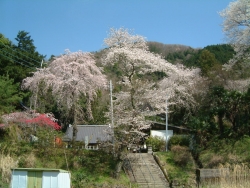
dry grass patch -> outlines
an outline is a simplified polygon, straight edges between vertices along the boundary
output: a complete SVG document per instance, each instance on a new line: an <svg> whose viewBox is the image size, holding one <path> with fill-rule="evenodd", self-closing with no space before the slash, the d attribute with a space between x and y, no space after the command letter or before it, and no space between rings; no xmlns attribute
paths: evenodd
<svg viewBox="0 0 250 188"><path fill-rule="evenodd" d="M11 168L15 168L19 165L17 165L17 161L9 155L4 156L3 154L0 154L0 171L2 179L2 182L7 183L9 183L11 179Z"/></svg>
<svg viewBox="0 0 250 188"><path fill-rule="evenodd" d="M228 171L222 172L222 177L211 180L207 180L207 181L202 183L200 187L209 188L246 188L250 187L250 170L248 166L244 164L238 165L231 165L227 164L225 165L220 165L220 168L229 168L229 173L228 175Z"/></svg>
<svg viewBox="0 0 250 188"><path fill-rule="evenodd" d="M224 162L224 157L223 157L219 155L213 155L209 161L208 163L208 167L211 168L217 167Z"/></svg>
<svg viewBox="0 0 250 188"><path fill-rule="evenodd" d="M177 165L184 166L186 166L192 159L192 157L189 151L189 148L185 146L182 146L176 145L171 147L171 152L173 153L173 157L174 161Z"/></svg>
<svg viewBox="0 0 250 188"><path fill-rule="evenodd" d="M32 168L36 167L36 162L37 160L34 154L34 153L31 152L31 153L24 155L20 157L19 156L18 165L19 167L28 168Z"/></svg>

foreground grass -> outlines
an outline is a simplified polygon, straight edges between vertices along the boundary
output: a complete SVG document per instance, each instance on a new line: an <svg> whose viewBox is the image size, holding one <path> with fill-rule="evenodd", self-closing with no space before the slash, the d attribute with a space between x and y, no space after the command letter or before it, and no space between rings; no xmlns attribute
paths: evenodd
<svg viewBox="0 0 250 188"><path fill-rule="evenodd" d="M85 176L83 179L79 179L79 175L72 175L77 178L77 183L75 178L74 182L74 187L84 187L93 188L97 187L110 188L114 187L119 188L127 188L131 187L132 188L136 188L137 186L136 184L132 184L129 180L124 172L121 172L120 177L117 179L112 178L108 176L101 176L103 175L98 176L94 176L94 177L90 175Z"/></svg>
<svg viewBox="0 0 250 188"><path fill-rule="evenodd" d="M249 164L250 162L250 138L249 136L245 136L238 139L226 139L228 138L221 139L215 139L210 141L207 148L200 152L200 159L203 165L203 168L216 168L220 165L230 164L231 165L240 164L244 163L245 164Z"/></svg>
<svg viewBox="0 0 250 188"><path fill-rule="evenodd" d="M10 169L19 167L20 168L49 168L64 169L70 171L71 175L72 187L76 188L89 187L119 187L123 188L128 187L135 187L135 185L131 185L128 177L121 171L118 178L114 178L114 173L116 169L116 165L118 160L111 155L102 151L94 151L79 149L69 149L49 147L48 146L44 147L38 145L36 146L26 143L27 144L22 143L22 149L17 147L21 145L16 144L17 149L9 151L2 150L1 158L0 171L0 187L7 187L10 181ZM3 147L6 143L1 143Z"/></svg>
<svg viewBox="0 0 250 188"><path fill-rule="evenodd" d="M216 137L208 143L208 148L201 150L200 148L199 158L204 168L230 168L230 175L226 177L207 181L202 184L203 187L250 187L249 181L250 179L250 173L249 169L250 165L250 136L245 136L238 139L230 139L226 138L222 139L216 139ZM157 152L156 154L159 158L161 162L161 166L165 169L168 175L169 181L173 184L178 183L176 184L182 185L195 186L196 182L196 167L190 152L186 146L185 150L185 146L174 145L171 147L171 151L165 152Z"/></svg>
<svg viewBox="0 0 250 188"><path fill-rule="evenodd" d="M136 185L131 184L127 176L121 171L119 178L114 178L114 174L118 160L110 154L103 151L93 151L81 149L77 149L78 147L67 149L63 146L59 147L54 147L54 142L41 142L33 144L18 140L16 134L21 131L13 128L4 133L9 135L0 140L0 187L7 187L10 180L10 169L18 167L27 168L55 168L64 169L70 171L72 175L72 188L93 187L118 187L122 188L131 187L136 187ZM250 173L248 167L250 160L250 137L244 136L238 140L220 139L216 139L208 143L208 147L200 152L200 159L204 168L216 168L227 165L231 173L229 177L223 179L219 179L215 181L208 181L202 184L202 187L250 187L249 178ZM173 145L170 152L158 152L154 154L162 161L160 163L167 173L170 182L173 184L195 187L196 181L196 177L195 172L196 168L189 150L186 146ZM52 140L55 133L51 133Z"/></svg>
<svg viewBox="0 0 250 188"><path fill-rule="evenodd" d="M200 187L209 188L246 188L250 187L250 170L248 166L243 164L239 165L233 165L228 164L224 165L220 165L219 169L220 168L226 168L230 171L222 170L222 177L209 180L202 182Z"/></svg>
<svg viewBox="0 0 250 188"><path fill-rule="evenodd" d="M212 180L209 180L202 182L201 187L208 188L237 188L239 187L246 188L250 187L250 169L249 171L250 163L250 136L243 136L243 137L236 139L225 138L221 139L215 138L208 143L208 147L200 152L200 160L203 165L203 168L225 168L229 169L229 174L224 174L222 178L216 178Z"/></svg>
<svg viewBox="0 0 250 188"><path fill-rule="evenodd" d="M99 150L97 151L81 149L84 144L82 143L72 143L73 147L66 149L64 144L60 145L56 145L53 141L55 136L61 137L62 133L47 128L39 127L36 132L39 139L38 142L33 143L29 142L29 137L33 130L31 129L13 124L5 129L0 129L0 187L8 187L11 177L11 168L47 168L62 169L70 171L71 175L72 188L93 187L125 187L136 187L135 185L131 185L128 177L121 171L119 176L114 176L119 159L107 152Z"/></svg>
<svg viewBox="0 0 250 188"><path fill-rule="evenodd" d="M2 179L2 175L0 175L0 187L3 188L9 188L9 187L8 183L3 182Z"/></svg>
<svg viewBox="0 0 250 188"><path fill-rule="evenodd" d="M188 185L195 185L195 166L193 161L191 158L191 154L189 153L187 157L188 161L187 161L183 163L178 163L176 160L174 153L170 151L166 152L158 152L154 154L160 159L160 163L167 173L170 183L174 185L175 184L187 186Z"/></svg>
<svg viewBox="0 0 250 188"><path fill-rule="evenodd" d="M114 178L113 173L114 175L115 170L116 162L111 156L100 151L77 150L73 149L67 149L67 150L56 148L46 148L45 150L41 149L40 150L36 149L31 150L31 152L24 154L18 157L12 155L10 158L14 161L19 161L16 167L31 168L55 168L64 169L70 171L72 176L71 177L72 185L74 188L91 187L135 187L134 185L130 185L130 181L126 175L123 171L121 171L118 178ZM2 182L0 187L5 187L10 181L10 168L13 168L13 166L8 166L4 169L2 165L1 171L4 175L0 181Z"/></svg>

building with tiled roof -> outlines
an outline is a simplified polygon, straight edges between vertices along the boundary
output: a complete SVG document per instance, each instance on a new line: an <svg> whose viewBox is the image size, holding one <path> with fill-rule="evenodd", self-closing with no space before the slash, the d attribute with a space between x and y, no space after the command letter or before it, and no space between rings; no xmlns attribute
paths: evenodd
<svg viewBox="0 0 250 188"><path fill-rule="evenodd" d="M69 126L67 129L65 136L63 137L63 141L66 142L70 143L74 138L74 141L79 142L83 142L85 145L85 149L98 149L98 147L99 143L109 141L112 139L112 130L111 126L107 125L76 125L77 130L74 136L74 131L73 126Z"/></svg>

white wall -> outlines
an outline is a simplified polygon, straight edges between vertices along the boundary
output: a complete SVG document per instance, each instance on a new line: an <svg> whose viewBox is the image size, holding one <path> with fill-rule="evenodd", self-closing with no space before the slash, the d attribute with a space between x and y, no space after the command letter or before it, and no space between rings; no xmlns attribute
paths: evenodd
<svg viewBox="0 0 250 188"><path fill-rule="evenodd" d="M42 187L45 188L70 188L70 173L58 172L43 172L43 182Z"/></svg>
<svg viewBox="0 0 250 188"><path fill-rule="evenodd" d="M11 188L27 188L27 171L12 171L12 175Z"/></svg>
<svg viewBox="0 0 250 188"><path fill-rule="evenodd" d="M71 177L70 173L60 173L59 176L58 181L59 179L59 187L66 188L70 188L70 177L71 179L70 175Z"/></svg>
<svg viewBox="0 0 250 188"><path fill-rule="evenodd" d="M150 132L150 136L158 136L165 140L166 142L166 130L151 130ZM173 134L173 130L168 130L167 139L168 141Z"/></svg>
<svg viewBox="0 0 250 188"><path fill-rule="evenodd" d="M42 187L43 188L58 188L58 180L59 172L43 172Z"/></svg>

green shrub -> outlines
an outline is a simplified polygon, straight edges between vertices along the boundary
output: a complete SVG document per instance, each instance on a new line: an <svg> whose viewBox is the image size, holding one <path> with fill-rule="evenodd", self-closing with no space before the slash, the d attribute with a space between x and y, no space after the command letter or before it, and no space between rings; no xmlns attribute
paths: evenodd
<svg viewBox="0 0 250 188"><path fill-rule="evenodd" d="M151 136L146 140L146 144L149 145L153 146L152 147L152 149L154 152L159 151L165 151L165 148L166 144L165 140L162 140L164 139L158 136Z"/></svg>
<svg viewBox="0 0 250 188"><path fill-rule="evenodd" d="M31 152L33 148L31 144L29 142L21 141L20 141L17 146L19 148L18 153L20 155L27 154L25 153L30 153Z"/></svg>
<svg viewBox="0 0 250 188"><path fill-rule="evenodd" d="M189 146L190 139L189 136L185 135L174 135L169 139L168 144L168 148L171 150L172 147L177 145L182 146L190 147Z"/></svg>

